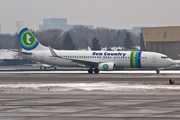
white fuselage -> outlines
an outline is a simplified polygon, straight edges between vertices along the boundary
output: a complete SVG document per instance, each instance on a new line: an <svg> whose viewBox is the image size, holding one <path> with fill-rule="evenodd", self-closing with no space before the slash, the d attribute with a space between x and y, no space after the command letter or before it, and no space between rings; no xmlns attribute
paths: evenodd
<svg viewBox="0 0 180 120"><path fill-rule="evenodd" d="M48 64L56 66L69 67L83 67L81 66L87 67L91 67L89 65L77 62L78 61L72 61L74 60L91 61L101 63L108 63L110 62L115 64L116 68L157 68L166 67L170 65L174 64L174 61L166 56L166 55L154 52L150 52L142 51L139 57L135 53L133 57L132 55L132 51L85 51L59 50L55 50L56 54L63 58L52 57L52 55L50 51L48 50L43 50L39 51L34 51L33 50L32 55L28 55L22 54L22 56L32 60L37 61Z"/></svg>
<svg viewBox="0 0 180 120"><path fill-rule="evenodd" d="M154 52L134 51L81 51L73 50L75 51L69 50L53 50L50 46L48 47L42 45L32 33L24 24L22 21L16 21L17 29L19 34L19 38L22 49L20 52L22 55L24 57L31 60L36 61L47 64L56 66L69 67L86 67L90 68L88 71L88 73L99 73L99 71L104 70L114 70L117 68L157 68L166 67L170 65L174 64L174 61L166 56L166 55Z"/></svg>

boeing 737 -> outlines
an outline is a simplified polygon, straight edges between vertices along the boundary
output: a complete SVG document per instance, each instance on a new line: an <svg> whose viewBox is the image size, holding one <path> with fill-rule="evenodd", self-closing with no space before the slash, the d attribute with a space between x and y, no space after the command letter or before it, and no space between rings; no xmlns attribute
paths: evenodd
<svg viewBox="0 0 180 120"><path fill-rule="evenodd" d="M89 68L87 73L99 73L99 71L111 71L115 70L119 68L152 68L157 70L157 73L159 73L159 69L158 68L166 67L171 65L174 64L174 61L163 54L154 52L138 51L92 51L94 50L88 51L66 50L57 50L53 49L50 47L43 46L32 33L25 25L22 21L16 21L17 28L19 35L20 43L23 51L19 51L23 57L31 60L36 61L43 63L48 64L55 66L70 67L84 67Z"/></svg>

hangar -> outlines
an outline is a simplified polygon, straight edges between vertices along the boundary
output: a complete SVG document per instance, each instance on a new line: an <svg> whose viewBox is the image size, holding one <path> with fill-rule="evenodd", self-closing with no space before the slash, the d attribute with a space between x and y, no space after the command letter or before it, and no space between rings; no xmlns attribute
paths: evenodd
<svg viewBox="0 0 180 120"><path fill-rule="evenodd" d="M156 52L162 53L167 55L169 57L176 60L179 59L180 59L180 56L177 55L180 55L180 26L169 26L167 27L145 27L141 28L140 41L141 50Z"/></svg>

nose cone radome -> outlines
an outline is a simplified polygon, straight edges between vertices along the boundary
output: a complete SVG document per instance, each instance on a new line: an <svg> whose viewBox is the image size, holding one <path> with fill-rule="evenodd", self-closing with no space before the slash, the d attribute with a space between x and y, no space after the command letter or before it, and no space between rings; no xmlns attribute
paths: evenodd
<svg viewBox="0 0 180 120"><path fill-rule="evenodd" d="M175 64L175 61L171 59L169 59L168 62L169 65L171 65Z"/></svg>

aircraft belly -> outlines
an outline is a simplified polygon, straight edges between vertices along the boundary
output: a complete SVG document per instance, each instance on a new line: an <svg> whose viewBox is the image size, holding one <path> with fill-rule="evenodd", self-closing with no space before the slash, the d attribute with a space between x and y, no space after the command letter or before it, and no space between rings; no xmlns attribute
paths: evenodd
<svg viewBox="0 0 180 120"><path fill-rule="evenodd" d="M145 61L147 62L142 62L141 65L142 68L156 68L160 67L159 64L155 63L153 63L150 61Z"/></svg>
<svg viewBox="0 0 180 120"><path fill-rule="evenodd" d="M127 61L123 61L125 60L121 61L117 63L115 63L116 67L121 68L130 68L130 63Z"/></svg>
<svg viewBox="0 0 180 120"><path fill-rule="evenodd" d="M150 65L152 64L147 61L143 60L141 62L141 68L148 68L153 67Z"/></svg>

